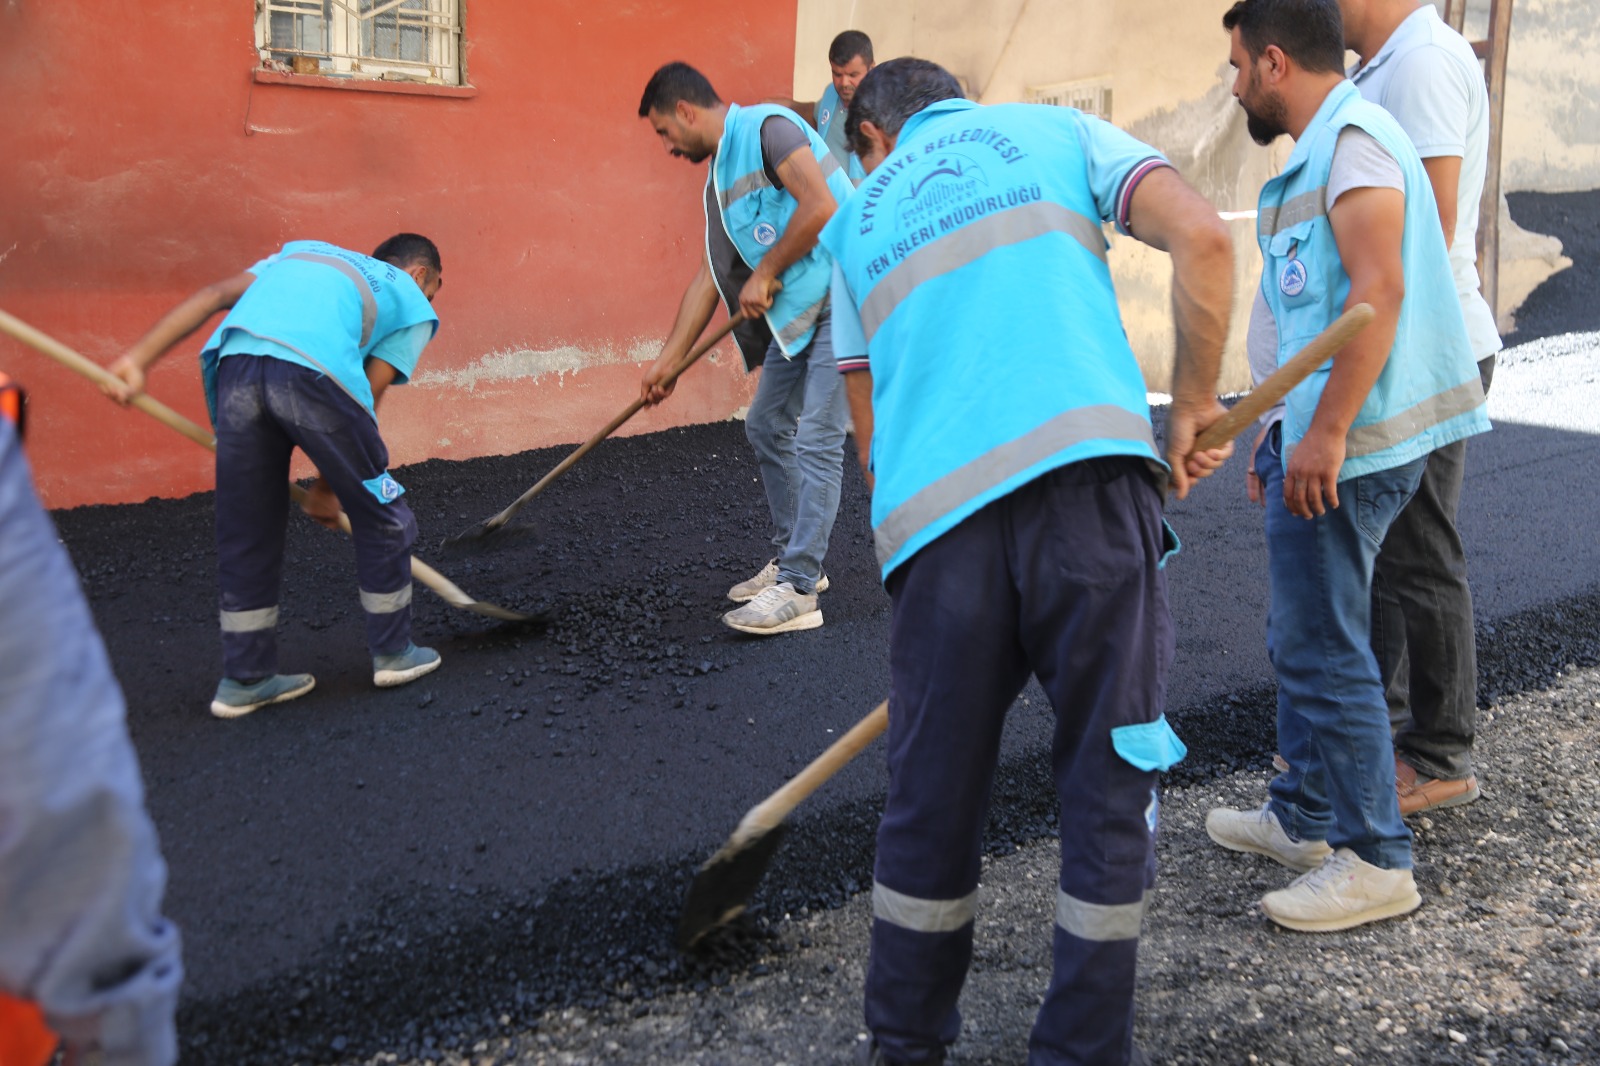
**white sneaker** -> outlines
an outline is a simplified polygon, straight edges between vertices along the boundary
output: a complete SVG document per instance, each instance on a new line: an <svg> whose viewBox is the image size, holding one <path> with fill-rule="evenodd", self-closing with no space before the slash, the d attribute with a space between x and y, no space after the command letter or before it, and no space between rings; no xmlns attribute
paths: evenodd
<svg viewBox="0 0 1600 1066"><path fill-rule="evenodd" d="M752 600L762 592L778 583L779 563L775 557L751 578L735 585L728 590L727 598L734 602L743 603ZM828 578L824 573L818 580L815 591L821 593L828 590L830 583Z"/></svg>
<svg viewBox="0 0 1600 1066"><path fill-rule="evenodd" d="M1421 900L1410 869L1389 870L1364 862L1350 849L1340 848L1327 858L1319 868L1296 879L1288 888L1265 894L1260 905L1269 919L1286 928L1309 932L1337 931L1409 913L1421 906Z"/></svg>
<svg viewBox="0 0 1600 1066"><path fill-rule="evenodd" d="M743 632L759 635L766 635L817 628L823 624L823 616L817 604L817 596L799 593L790 582L781 582L764 590L747 604L724 615L722 620L730 627Z"/></svg>
<svg viewBox="0 0 1600 1066"><path fill-rule="evenodd" d="M1317 869L1333 851L1325 841L1297 840L1290 837L1272 812L1268 803L1258 810L1244 811L1228 808L1213 808L1207 815L1206 830L1212 840L1230 850L1265 855L1292 869L1303 873Z"/></svg>

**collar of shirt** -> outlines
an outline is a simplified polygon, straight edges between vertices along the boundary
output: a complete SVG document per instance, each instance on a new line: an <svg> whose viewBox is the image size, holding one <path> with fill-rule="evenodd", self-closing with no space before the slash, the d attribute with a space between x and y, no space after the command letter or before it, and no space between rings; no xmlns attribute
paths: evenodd
<svg viewBox="0 0 1600 1066"><path fill-rule="evenodd" d="M1424 27L1430 21L1439 22L1438 10L1430 3L1423 3L1397 26L1375 56L1369 61L1355 65L1347 72L1350 78L1359 83L1366 75L1383 64L1412 36L1425 32Z"/></svg>

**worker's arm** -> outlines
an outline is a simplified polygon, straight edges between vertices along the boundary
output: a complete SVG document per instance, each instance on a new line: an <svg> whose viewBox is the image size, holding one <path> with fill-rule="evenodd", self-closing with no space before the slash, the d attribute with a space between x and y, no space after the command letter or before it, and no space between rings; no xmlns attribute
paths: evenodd
<svg viewBox="0 0 1600 1066"><path fill-rule="evenodd" d="M870 460L874 422L872 398L873 390L873 378L870 369L863 369L844 373L847 398L851 415L859 462L870 492L875 488L875 481Z"/></svg>
<svg viewBox="0 0 1600 1066"><path fill-rule="evenodd" d="M1351 282L1345 309L1363 302L1373 306L1375 319L1332 358L1332 369L1307 432L1294 449L1285 472L1284 501L1290 512L1309 519L1339 505L1336 482L1346 454L1346 435L1386 363L1394 341L1405 285L1401 255L1401 240L1405 222L1405 196L1398 188L1360 187L1340 195L1328 214L1343 267Z"/></svg>
<svg viewBox="0 0 1600 1066"><path fill-rule="evenodd" d="M784 231L757 264L739 296L741 310L753 318L771 307L774 295L779 287L778 280L786 269L811 251L822 228L836 211L837 204L817 161L808 147L795 149L775 168L785 190L797 201L797 207Z"/></svg>
<svg viewBox="0 0 1600 1066"><path fill-rule="evenodd" d="M1169 253L1173 263L1172 304L1176 335L1172 406L1167 419L1166 433L1174 494L1182 500L1194 481L1211 475L1232 454L1232 444L1202 452L1192 451L1197 436L1227 412L1215 397L1222 353L1228 330L1233 294L1233 245L1226 226L1218 217L1214 207L1195 191L1169 166L1148 173L1133 192L1129 213L1129 230L1141 242Z"/></svg>
<svg viewBox="0 0 1600 1066"><path fill-rule="evenodd" d="M770 97L761 102L768 104L773 104L784 107L795 112L809 125L816 128L816 111L817 101L803 102L784 97Z"/></svg>
<svg viewBox="0 0 1600 1066"><path fill-rule="evenodd" d="M1458 219L1458 199L1462 157L1458 156L1442 155L1423 159L1422 161L1435 197L1447 249L1453 245Z"/></svg>
<svg viewBox="0 0 1600 1066"><path fill-rule="evenodd" d="M702 254L697 272L684 293L673 327L656 361L648 368L641 381L641 398L648 406L660 403L674 391L677 379L663 385L662 381L685 357L713 317L719 297L707 258Z"/></svg>
<svg viewBox="0 0 1600 1066"><path fill-rule="evenodd" d="M123 382L120 388L104 382L100 387L104 394L125 405L144 390L146 370L172 347L197 330L215 313L233 307L255 279L253 272L245 271L227 279L208 285L194 293L170 311L146 334L107 369Z"/></svg>

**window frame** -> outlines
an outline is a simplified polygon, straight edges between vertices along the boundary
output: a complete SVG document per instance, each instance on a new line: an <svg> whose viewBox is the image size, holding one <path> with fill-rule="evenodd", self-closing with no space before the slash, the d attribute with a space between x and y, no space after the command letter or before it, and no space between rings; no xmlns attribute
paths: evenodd
<svg viewBox="0 0 1600 1066"><path fill-rule="evenodd" d="M414 0L370 0L372 11L361 11L363 0L255 0L255 35L260 71L358 81L380 81L448 87L467 86L463 50L465 0L421 0L426 9L404 7ZM425 60L414 61L362 55L363 24L394 11L404 11L419 17L396 22L401 28L409 23L426 29L429 54ZM321 23L320 47L308 47L305 41L292 42L290 47L274 46L271 34L274 14ZM292 62L299 55L318 61L316 70L308 70Z"/></svg>

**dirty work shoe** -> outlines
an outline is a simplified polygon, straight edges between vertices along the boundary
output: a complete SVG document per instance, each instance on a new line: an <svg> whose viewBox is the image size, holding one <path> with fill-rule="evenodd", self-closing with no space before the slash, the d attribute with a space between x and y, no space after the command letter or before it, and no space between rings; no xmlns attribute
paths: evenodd
<svg viewBox="0 0 1600 1066"><path fill-rule="evenodd" d="M1326 842L1319 840L1295 840L1289 836L1271 810L1270 803L1257 810L1244 811L1228 808L1213 808L1207 815L1206 830L1212 840L1230 850L1265 855L1292 869L1302 872L1314 871L1332 851Z"/></svg>
<svg viewBox="0 0 1600 1066"><path fill-rule="evenodd" d="M823 616L817 604L817 596L800 594L790 582L781 582L764 590L747 604L724 615L722 620L730 627L743 632L759 635L766 635L817 628L823 624Z"/></svg>
<svg viewBox="0 0 1600 1066"><path fill-rule="evenodd" d="M1396 784L1401 815L1406 816L1430 810L1457 806L1475 802L1480 794L1475 774L1459 780L1434 779L1424 776L1404 761L1396 758Z"/></svg>
<svg viewBox="0 0 1600 1066"><path fill-rule="evenodd" d="M1260 904L1268 918L1286 928L1309 932L1331 932L1410 913L1422 905L1411 870L1387 870L1362 861L1351 849L1339 848L1315 870L1300 876L1287 888L1266 894Z"/></svg>
<svg viewBox="0 0 1600 1066"><path fill-rule="evenodd" d="M251 684L225 678L221 681L211 705L213 716L226 719L244 716L262 707L291 700L307 693L314 688L315 680L311 674L271 675Z"/></svg>
<svg viewBox="0 0 1600 1066"><path fill-rule="evenodd" d="M753 599L766 589L776 584L779 571L778 559L774 558L755 575L751 578L735 585L728 590L727 598L733 602L744 603ZM824 573L818 580L815 591L821 593L828 590L830 582Z"/></svg>
<svg viewBox="0 0 1600 1066"><path fill-rule="evenodd" d="M442 661L441 656L433 649L418 646L409 642L406 649L394 655L377 655L373 659L375 685L379 687L393 687L407 683L438 668Z"/></svg>

